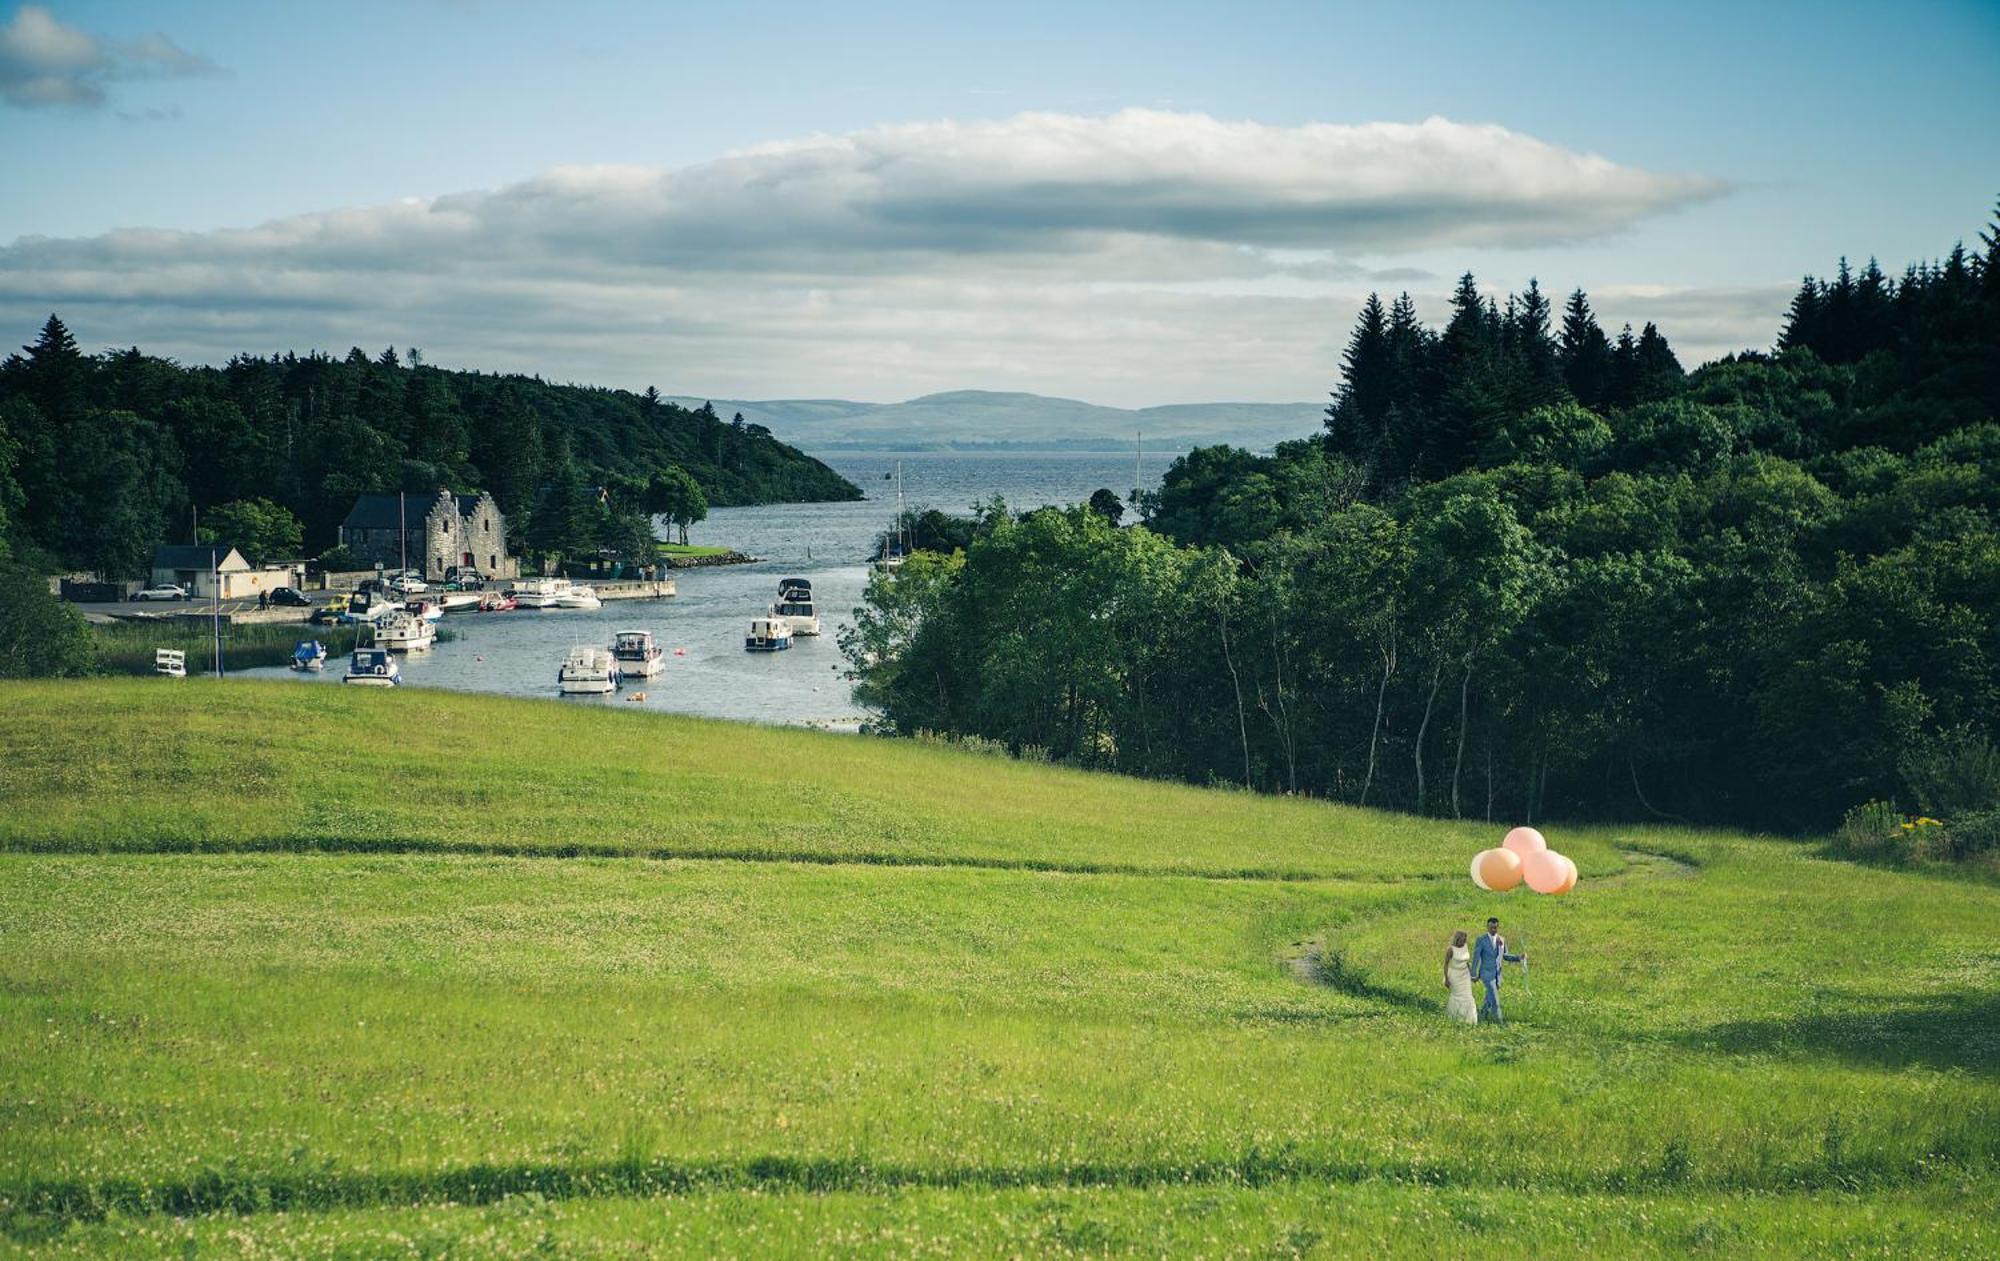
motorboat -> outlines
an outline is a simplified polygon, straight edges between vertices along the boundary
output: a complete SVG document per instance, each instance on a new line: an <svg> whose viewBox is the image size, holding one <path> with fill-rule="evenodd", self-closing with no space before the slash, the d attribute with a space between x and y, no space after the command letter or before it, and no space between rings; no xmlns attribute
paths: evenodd
<svg viewBox="0 0 2000 1261"><path fill-rule="evenodd" d="M350 597L340 619L348 623L376 623L392 614L403 611L400 601L383 596L379 591L360 590Z"/></svg>
<svg viewBox="0 0 2000 1261"><path fill-rule="evenodd" d="M585 610L602 608L602 601L591 586L574 586L568 591L557 597L554 607L565 609L580 609Z"/></svg>
<svg viewBox="0 0 2000 1261"><path fill-rule="evenodd" d="M664 669L665 650L656 643L652 632L645 630L620 630L615 633L611 651L624 675L651 679Z"/></svg>
<svg viewBox="0 0 2000 1261"><path fill-rule="evenodd" d="M426 650L433 645L437 633L435 624L414 613L399 610L376 624L374 634L374 646L394 651Z"/></svg>
<svg viewBox="0 0 2000 1261"><path fill-rule="evenodd" d="M795 635L816 636L821 633L821 621L817 614L810 582L803 578L787 578L780 581L778 602L771 607L772 616L784 619Z"/></svg>
<svg viewBox="0 0 2000 1261"><path fill-rule="evenodd" d="M543 609L556 607L560 599L570 593L571 585L568 579L560 577L518 580L507 592L516 602L517 607L524 609Z"/></svg>
<svg viewBox="0 0 2000 1261"><path fill-rule="evenodd" d="M594 646L580 645L571 648L557 675L559 690L565 694L607 695L618 689L622 680L621 664L610 649Z"/></svg>
<svg viewBox="0 0 2000 1261"><path fill-rule="evenodd" d="M478 592L452 592L440 595L438 603L444 613L452 613L474 611L480 607L483 598Z"/></svg>
<svg viewBox="0 0 2000 1261"><path fill-rule="evenodd" d="M477 599L476 612L513 611L518 608L517 599L509 592L486 593Z"/></svg>
<svg viewBox="0 0 2000 1261"><path fill-rule="evenodd" d="M401 685L400 666L391 652L381 647L357 648L352 652L348 669L342 681L346 684L391 687Z"/></svg>
<svg viewBox="0 0 2000 1261"><path fill-rule="evenodd" d="M793 632L787 619L776 616L752 618L745 642L746 651L759 652L771 652L787 650L793 646Z"/></svg>
<svg viewBox="0 0 2000 1261"><path fill-rule="evenodd" d="M414 599L404 602L404 611L434 623L443 620L444 608L437 602L426 599Z"/></svg>
<svg viewBox="0 0 2000 1261"><path fill-rule="evenodd" d="M289 665L291 669L297 671L319 671L323 669L328 653L323 642L315 640L308 640L297 643Z"/></svg>

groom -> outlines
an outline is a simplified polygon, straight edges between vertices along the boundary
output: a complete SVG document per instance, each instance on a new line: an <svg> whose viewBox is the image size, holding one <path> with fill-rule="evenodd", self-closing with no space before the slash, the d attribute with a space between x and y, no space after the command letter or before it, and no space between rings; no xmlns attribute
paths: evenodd
<svg viewBox="0 0 2000 1261"><path fill-rule="evenodd" d="M1503 962L1521 962L1525 954L1507 954L1505 939L1499 935L1500 920L1496 917L1487 920L1486 933L1475 942L1472 960L1472 974L1484 984L1484 999L1479 1018L1497 1023L1504 1023L1499 1000L1499 992Z"/></svg>

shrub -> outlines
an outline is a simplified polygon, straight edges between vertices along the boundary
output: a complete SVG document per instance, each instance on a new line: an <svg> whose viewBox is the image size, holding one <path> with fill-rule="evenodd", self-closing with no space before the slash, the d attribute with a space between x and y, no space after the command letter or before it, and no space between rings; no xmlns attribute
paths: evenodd
<svg viewBox="0 0 2000 1261"><path fill-rule="evenodd" d="M93 673L97 666L96 650L83 617L72 607L59 601L49 590L46 578L20 565L0 564L0 678L75 677Z"/></svg>
<svg viewBox="0 0 2000 1261"><path fill-rule="evenodd" d="M1975 859L1988 855L2000 854L2000 808L1963 814L1951 820L1948 826L1952 857L1959 860Z"/></svg>
<svg viewBox="0 0 2000 1261"><path fill-rule="evenodd" d="M1900 860L1906 857L1909 832L1906 828L1906 817L1891 803L1877 800L1864 803L1849 810L1838 833L1841 848L1857 856Z"/></svg>
<svg viewBox="0 0 2000 1261"><path fill-rule="evenodd" d="M1898 769L1922 810L1954 822L1961 816L2000 810L2000 751L1984 733L1966 726L1917 739L1901 758Z"/></svg>

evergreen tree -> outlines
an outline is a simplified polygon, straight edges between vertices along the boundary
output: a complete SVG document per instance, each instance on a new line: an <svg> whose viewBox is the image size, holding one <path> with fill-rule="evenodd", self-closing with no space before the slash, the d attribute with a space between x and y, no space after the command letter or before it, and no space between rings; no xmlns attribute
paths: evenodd
<svg viewBox="0 0 2000 1261"><path fill-rule="evenodd" d="M1629 322L1623 326L1611 352L1611 371L1607 402L1612 409L1629 407L1637 401L1639 396L1639 368L1637 346Z"/></svg>
<svg viewBox="0 0 2000 1261"><path fill-rule="evenodd" d="M1567 304L1559 341L1559 361L1564 381L1574 397L1585 406L1601 413L1607 406L1611 375L1611 352L1609 342L1591 310L1586 293L1580 287L1571 294Z"/></svg>
<svg viewBox="0 0 2000 1261"><path fill-rule="evenodd" d="M1660 333L1655 324L1649 321L1645 325L1634 352L1636 401L1643 402L1664 400L1679 395L1685 372L1664 336Z"/></svg>
<svg viewBox="0 0 2000 1261"><path fill-rule="evenodd" d="M1389 338L1388 317L1378 295L1372 292L1364 305L1342 360L1343 382L1325 416L1333 449L1363 464L1368 464L1381 442L1393 396L1394 366Z"/></svg>
<svg viewBox="0 0 2000 1261"><path fill-rule="evenodd" d="M1823 349L1825 342L1825 300L1821 284L1809 274L1803 280L1800 288L1792 299L1778 342L1779 350L1810 349L1825 359Z"/></svg>

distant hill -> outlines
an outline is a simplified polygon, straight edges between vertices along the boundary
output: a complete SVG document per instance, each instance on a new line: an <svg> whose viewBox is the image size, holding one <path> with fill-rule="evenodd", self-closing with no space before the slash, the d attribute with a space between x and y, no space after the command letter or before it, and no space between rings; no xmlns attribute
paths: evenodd
<svg viewBox="0 0 2000 1261"><path fill-rule="evenodd" d="M892 405L836 399L766 400L713 400L715 409L724 419L739 411L748 422L762 424L783 441L814 450L869 449L1038 449L1123 450L1133 445L1135 433L1143 431L1148 446L1175 447L1227 443L1259 449L1313 433L1322 426L1323 403L1202 403L1126 409L1028 393L963 390L932 394ZM692 407L711 400L681 396L670 401Z"/></svg>

